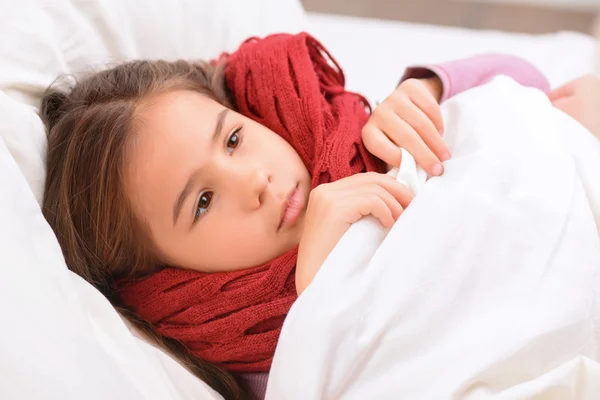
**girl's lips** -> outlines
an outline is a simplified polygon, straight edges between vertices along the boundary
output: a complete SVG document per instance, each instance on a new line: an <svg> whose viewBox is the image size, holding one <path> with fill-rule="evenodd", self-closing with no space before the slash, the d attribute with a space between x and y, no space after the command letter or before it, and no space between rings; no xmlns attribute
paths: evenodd
<svg viewBox="0 0 600 400"><path fill-rule="evenodd" d="M284 227L294 226L299 217L306 201L302 192L298 187L298 184L294 189L289 192L282 204L282 210L280 224L278 230Z"/></svg>

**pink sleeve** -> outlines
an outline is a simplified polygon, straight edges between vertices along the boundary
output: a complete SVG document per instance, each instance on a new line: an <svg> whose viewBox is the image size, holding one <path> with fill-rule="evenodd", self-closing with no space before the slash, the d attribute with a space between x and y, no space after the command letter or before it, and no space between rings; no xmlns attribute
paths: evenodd
<svg viewBox="0 0 600 400"><path fill-rule="evenodd" d="M514 56L498 54L486 54L436 65L418 66L412 66L407 68L400 82L410 78L426 78L437 74L443 84L443 91L440 103L468 89L482 85L498 75L507 75L522 85L537 88L545 92L550 92L550 85L546 78L530 63L520 58Z"/></svg>

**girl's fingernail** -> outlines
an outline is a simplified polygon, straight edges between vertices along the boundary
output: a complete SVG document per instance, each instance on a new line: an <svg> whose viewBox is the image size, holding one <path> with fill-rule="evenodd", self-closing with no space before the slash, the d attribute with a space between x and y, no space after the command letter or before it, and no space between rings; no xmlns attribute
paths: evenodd
<svg viewBox="0 0 600 400"><path fill-rule="evenodd" d="M442 175L443 171L443 167L442 164L435 164L431 169L431 171L432 175L437 176L438 176Z"/></svg>
<svg viewBox="0 0 600 400"><path fill-rule="evenodd" d="M446 152L442 155L441 160L443 162L448 161L451 157L451 155L449 151Z"/></svg>

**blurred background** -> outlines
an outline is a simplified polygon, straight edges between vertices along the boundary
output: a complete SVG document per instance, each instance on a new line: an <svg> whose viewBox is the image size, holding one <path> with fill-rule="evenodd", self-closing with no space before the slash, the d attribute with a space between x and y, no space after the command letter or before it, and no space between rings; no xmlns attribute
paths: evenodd
<svg viewBox="0 0 600 400"><path fill-rule="evenodd" d="M301 0L307 11L413 22L482 29L490 29L524 33L545 33L566 30L576 31L600 37L600 0Z"/></svg>

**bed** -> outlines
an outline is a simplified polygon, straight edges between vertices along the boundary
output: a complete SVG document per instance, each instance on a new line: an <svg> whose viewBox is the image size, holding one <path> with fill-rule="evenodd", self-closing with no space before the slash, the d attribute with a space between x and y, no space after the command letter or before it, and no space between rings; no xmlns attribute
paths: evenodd
<svg viewBox="0 0 600 400"><path fill-rule="evenodd" d="M53 2L30 0L0 6L3 22L0 26L0 126L0 247L2 253L0 295L4 329L0 335L1 380L0 398L95 399L119 398L136 399L220 399L218 395L160 350L147 343L131 331L101 294L66 268L56 239L40 212L44 181L45 136L42 124L36 113L42 91L60 74L85 71L112 62L134 58L209 58L224 50L233 50L241 40L251 35L264 35L271 32L307 30L320 39L344 68L349 89L364 93L373 104L381 100L395 87L404 67L411 64L437 62L484 52L505 52L523 56L541 69L555 87L575 76L595 71L596 41L588 36L566 32L540 36L510 34L316 14L305 14L297 0L263 0L252 2L237 0L181 0L171 2L148 0L141 9L138 1L105 1L65 0Z"/></svg>
<svg viewBox="0 0 600 400"><path fill-rule="evenodd" d="M560 32L543 35L518 34L495 31L482 31L408 23L313 13L308 13L308 29L326 45L345 70L348 88L366 94L370 101L382 101L397 82L404 68L409 65L433 63L485 53L508 53L527 59L544 73L553 87L557 86L573 78L598 70L596 50L598 42L589 36L573 32Z"/></svg>

